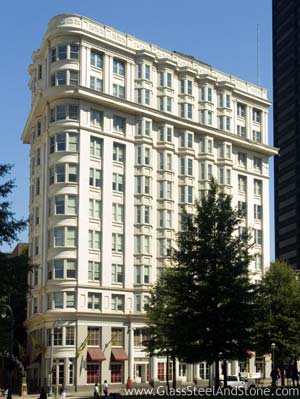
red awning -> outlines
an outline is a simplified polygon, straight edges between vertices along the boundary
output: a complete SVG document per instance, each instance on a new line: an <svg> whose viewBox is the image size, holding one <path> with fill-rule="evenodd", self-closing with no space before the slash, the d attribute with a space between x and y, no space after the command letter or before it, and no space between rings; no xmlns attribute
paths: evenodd
<svg viewBox="0 0 300 399"><path fill-rule="evenodd" d="M88 360L96 362L106 360L105 354L103 352L100 348L88 348L87 352Z"/></svg>
<svg viewBox="0 0 300 399"><path fill-rule="evenodd" d="M112 348L111 355L112 353L112 359L115 361L123 361L128 360L128 356L124 349L120 348Z"/></svg>

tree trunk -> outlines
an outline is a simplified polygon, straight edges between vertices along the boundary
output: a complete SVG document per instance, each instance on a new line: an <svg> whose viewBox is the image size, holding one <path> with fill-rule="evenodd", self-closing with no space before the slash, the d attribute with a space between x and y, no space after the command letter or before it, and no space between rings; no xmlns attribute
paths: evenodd
<svg viewBox="0 0 300 399"><path fill-rule="evenodd" d="M227 386L227 362L225 359L223 362L223 368L224 384L224 388L228 387Z"/></svg>
<svg viewBox="0 0 300 399"><path fill-rule="evenodd" d="M176 389L176 358L173 354L172 356L172 360L173 374L173 388Z"/></svg>
<svg viewBox="0 0 300 399"><path fill-rule="evenodd" d="M167 391L167 395L169 395L170 389L169 374L169 352L167 352L167 358L166 373L166 377Z"/></svg>
<svg viewBox="0 0 300 399"><path fill-rule="evenodd" d="M217 357L215 361L215 382L214 387L215 385L215 390L217 391L220 385L220 381L219 368L219 357Z"/></svg>

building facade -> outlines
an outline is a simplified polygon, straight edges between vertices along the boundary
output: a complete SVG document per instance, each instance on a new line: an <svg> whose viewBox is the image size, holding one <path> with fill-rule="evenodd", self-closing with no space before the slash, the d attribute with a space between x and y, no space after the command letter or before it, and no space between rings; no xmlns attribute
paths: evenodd
<svg viewBox="0 0 300 399"><path fill-rule="evenodd" d="M300 48L300 29L299 25L300 13L300 5L298 0L273 0L273 69L274 103L274 140L275 146L280 148L280 154L275 159L275 220L276 242L276 258L287 261L295 268L300 268L300 193L299 189L300 185L299 175L300 161L300 95L299 72Z"/></svg>
<svg viewBox="0 0 300 399"><path fill-rule="evenodd" d="M269 104L266 90L221 72L188 56L164 50L79 15L58 15L51 19L40 49L33 53L33 62L29 68L32 97L31 110L22 136L23 142L31 145L30 204L30 253L37 268L31 276L32 294L28 301L28 328L30 353L29 381L33 386L49 385L49 375L53 361L53 384L79 388L107 379L109 383L125 383L128 377L137 382L159 381L166 379L166 359L153 356L149 359L143 348L146 321L144 306L149 296L149 289L167 264L169 249L176 244L176 234L181 228L183 208L193 213L193 202L208 190L210 177L215 176L225 191L233 195L233 204L244 211L240 235L246 227L252 228L255 258L251 266L251 278L258 281L269 264L269 173L268 158L277 152L267 144L268 130L267 116ZM210 368L205 363L190 365L177 362L176 366L178 381L207 380ZM246 363L231 362L228 373L235 373L248 367ZM251 370L264 368L263 359L251 359Z"/></svg>

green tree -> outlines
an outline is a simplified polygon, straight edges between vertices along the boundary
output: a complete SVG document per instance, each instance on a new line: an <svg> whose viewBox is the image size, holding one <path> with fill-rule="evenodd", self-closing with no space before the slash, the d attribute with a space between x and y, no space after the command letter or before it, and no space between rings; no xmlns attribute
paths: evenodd
<svg viewBox="0 0 300 399"><path fill-rule="evenodd" d="M169 360L171 357L173 369L172 371L173 379L173 388L176 388L176 372L175 361L177 353L176 352L176 340L174 339L172 330L177 327L175 323L174 315L177 315L177 302L174 297L173 292L173 284L176 284L178 280L173 278L173 269L166 269L152 290L149 302L145 307L149 321L147 331L149 339L143 342L150 356L155 355L153 354L167 356L167 388L169 392Z"/></svg>
<svg viewBox="0 0 300 399"><path fill-rule="evenodd" d="M165 284L172 299L170 308L165 310L166 314L172 315L170 329L163 327L162 333L166 335L165 340L170 343L174 343L175 353L179 359L192 363L203 361L210 363L215 363L215 386L219 387L219 360L245 358L247 350L251 347L253 324L255 309L254 299L255 293L254 287L249 280L249 265L251 258L249 254L248 235L240 237L237 233L241 218L240 212L231 207L231 197L220 191L216 182L212 180L207 196L202 202L195 203L195 215L186 215L186 220L183 232L179 233L178 244L178 249L174 251L173 260L173 265L168 273ZM152 329L155 329L155 320L151 319L152 315L159 300L153 295L149 305L153 308L148 314L152 323ZM169 302L165 301L167 308ZM170 322L167 318L166 325ZM160 292L154 291L154 295Z"/></svg>
<svg viewBox="0 0 300 399"><path fill-rule="evenodd" d="M270 267L263 278L259 286L257 301L257 307L258 309L255 335L256 337L256 350L262 354L270 352L271 344L275 342L276 348L276 354L275 358L278 365L300 355L300 321L299 317L300 301L300 284L294 271L286 262L276 261L270 265Z"/></svg>
<svg viewBox="0 0 300 399"><path fill-rule="evenodd" d="M26 296L28 292L27 274L31 267L29 262L27 253L16 257L12 257L8 254L4 253L0 253L0 311L1 309L1 304L6 304L11 306L15 317L15 335L18 340L24 340L24 331L22 324L26 317L25 313L26 305ZM0 187L0 246L4 243L12 244L17 238L18 233L24 230L27 225L27 221L23 219L16 219L14 214L11 209L11 204L7 199L15 186L14 181L10 179L5 182L1 182ZM7 318L0 318L0 350L7 349L9 340L9 325L11 321ZM0 178L3 179L10 173L12 166L5 164L0 164Z"/></svg>
<svg viewBox="0 0 300 399"><path fill-rule="evenodd" d="M4 243L8 243L10 244L17 239L17 234L25 229L27 225L27 221L23 219L17 220L14 216L14 214L11 209L11 203L7 199L8 196L12 191L15 186L14 180L11 179L1 184L0 185L0 246ZM5 177L11 170L12 166L8 164L0 164L0 178Z"/></svg>

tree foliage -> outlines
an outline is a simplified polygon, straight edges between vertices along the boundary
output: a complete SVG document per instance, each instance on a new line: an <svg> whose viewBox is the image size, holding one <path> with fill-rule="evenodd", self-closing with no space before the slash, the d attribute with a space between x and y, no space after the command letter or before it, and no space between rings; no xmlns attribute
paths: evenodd
<svg viewBox="0 0 300 399"><path fill-rule="evenodd" d="M29 289L27 279L27 274L32 268L29 261L27 251L19 256L13 257L6 253L0 253L0 311L5 310L5 306L1 306L1 304L10 305L13 311L15 322L15 337L18 342L24 341L25 333L22 324L26 317L25 311L26 307L26 297ZM27 221L23 219L17 220L11 209L11 204L8 200L8 197L15 185L13 180L8 180L0 185L0 246L4 243L12 244L17 238L18 233L24 230L27 225ZM10 325L11 321L8 316L4 318L0 317L0 350L7 349L10 338ZM8 173L10 173L12 166L5 164L0 164L0 178L5 178Z"/></svg>
<svg viewBox="0 0 300 399"><path fill-rule="evenodd" d="M17 220L11 210L11 203L7 199L8 195L11 194L13 188L15 187L14 180L8 180L0 185L0 246L5 242L10 244L17 239L17 234L25 229L27 225L27 221L23 219ZM0 178L5 177L11 170L12 166L7 164L0 164Z"/></svg>
<svg viewBox="0 0 300 399"><path fill-rule="evenodd" d="M258 310L256 328L256 343L257 351L262 354L270 352L271 344L275 342L276 348L276 361L285 361L300 355L300 321L299 317L300 301L300 285L295 273L289 265L284 262L277 261L272 264L260 283L257 300L257 306Z"/></svg>
<svg viewBox="0 0 300 399"><path fill-rule="evenodd" d="M201 202L196 203L194 215L186 215L184 231L179 234L178 243L178 249L174 251L173 260L173 265L163 276L153 291L148 311L155 346L172 345L177 357L182 360L192 363L203 361L218 363L220 359L234 359L245 358L248 349L252 341L252 331L255 309L253 298L255 293L254 288L250 283L248 270L251 257L249 253L248 236L238 237L237 230L241 220L239 211L233 209L231 205L231 197L220 191L216 183L212 180L207 197ZM220 382L216 376L216 386ZM158 338L161 333L164 338Z"/></svg>

